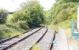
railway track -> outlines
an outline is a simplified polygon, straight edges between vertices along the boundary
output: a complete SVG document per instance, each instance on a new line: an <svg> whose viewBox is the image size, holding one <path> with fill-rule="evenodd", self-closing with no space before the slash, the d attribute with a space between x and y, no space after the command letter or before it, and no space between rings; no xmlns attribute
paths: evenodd
<svg viewBox="0 0 79 50"><path fill-rule="evenodd" d="M41 41L46 34L48 30L47 28L45 32L39 39L38 39L34 45L32 45L32 47L28 50L32 50L33 46L34 46Z"/></svg>
<svg viewBox="0 0 79 50"><path fill-rule="evenodd" d="M16 35L10 38L6 39L0 41L0 44L5 43L7 41L12 40L10 39L16 38L20 35L22 35L20 34L18 35ZM30 31L26 31L27 32L21 33L24 34L28 32ZM31 31L32 30L34 29L29 30ZM41 29L41 28L40 27L40 29ZM38 28L38 30L39 30L39 29Z"/></svg>
<svg viewBox="0 0 79 50"><path fill-rule="evenodd" d="M2 43L0 43L0 50L32 50L36 44L37 45L39 46L43 49L40 50L52 50L53 45L52 47L53 44L52 42L53 42L52 38L53 40L55 35L54 36L53 32L51 32L48 28L44 27L40 27L42 28L36 29L36 30L25 33L19 36L18 34L18 36L11 39Z"/></svg>
<svg viewBox="0 0 79 50"><path fill-rule="evenodd" d="M56 36L57 32L55 30L54 35L52 38L52 42L50 48L50 50L53 50L54 45L53 47Z"/></svg>
<svg viewBox="0 0 79 50"><path fill-rule="evenodd" d="M50 32L52 31L47 29L46 34L46 35L43 34L42 38L41 38L33 45L32 46L29 50L34 50L37 46L38 48L38 50L53 50L53 45L54 43L53 42L55 39L56 32Z"/></svg>
<svg viewBox="0 0 79 50"><path fill-rule="evenodd" d="M28 32L29 33L23 34L21 35L21 37L19 37L20 35L17 35L11 38L7 39L0 42L0 50L6 50L9 49L11 47L19 43L19 42L23 41L24 39L26 39L34 34L43 28L42 27L33 31L33 30L31 32ZM22 36L22 35L25 35L25 36ZM27 35L26 35L27 34Z"/></svg>
<svg viewBox="0 0 79 50"><path fill-rule="evenodd" d="M17 45L9 49L10 50L17 50L15 49L20 50L29 50L29 48L31 48L33 44L37 43L36 42L41 40L42 38L43 37L45 37L43 36L47 33L45 33L47 29L45 28L42 29L35 34L31 36L23 41L18 44L20 45ZM38 40L39 38L40 40ZM19 47L19 48L18 49L18 47Z"/></svg>

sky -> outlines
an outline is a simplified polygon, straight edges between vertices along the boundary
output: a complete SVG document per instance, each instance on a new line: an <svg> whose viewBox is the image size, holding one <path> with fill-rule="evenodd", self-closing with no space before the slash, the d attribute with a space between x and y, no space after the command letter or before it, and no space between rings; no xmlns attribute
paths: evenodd
<svg viewBox="0 0 79 50"><path fill-rule="evenodd" d="M0 8L6 9L7 10L11 12L16 11L24 1L25 2L27 3L27 0L0 0ZM55 2L55 0L38 0L40 4L41 4L44 9L45 10L49 10Z"/></svg>

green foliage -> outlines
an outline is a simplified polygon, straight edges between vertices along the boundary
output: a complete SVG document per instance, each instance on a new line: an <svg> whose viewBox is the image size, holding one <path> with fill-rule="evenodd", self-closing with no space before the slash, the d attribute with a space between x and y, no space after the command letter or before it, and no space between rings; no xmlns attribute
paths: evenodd
<svg viewBox="0 0 79 50"><path fill-rule="evenodd" d="M77 13L77 4L73 2L69 2L67 3L61 3L63 4L59 3L56 3L52 9L51 8L52 12L51 10L51 15L53 19L53 23L56 24L62 22L66 20L70 20L72 18L76 17Z"/></svg>
<svg viewBox="0 0 79 50"><path fill-rule="evenodd" d="M22 8L13 13L8 15L6 19L6 23L4 25L0 25L0 29L1 27L0 32L0 39L6 38L7 37L11 37L15 35L20 34L30 29L31 28L40 26L44 21L43 9L42 8L38 2L36 1L29 1L29 2L25 4L21 7ZM3 28L5 29L2 29Z"/></svg>
<svg viewBox="0 0 79 50"><path fill-rule="evenodd" d="M0 9L0 23L5 23L6 21L6 17L8 14L8 12L6 10L2 9Z"/></svg>
<svg viewBox="0 0 79 50"><path fill-rule="evenodd" d="M37 1L31 1L29 2L28 3L23 5L22 8L13 14L14 17L10 20L12 20L12 22L16 22L21 21L19 22L23 21L27 22L25 23L30 27L32 27L41 26L39 25L43 23L43 18L44 20L43 15L44 17L42 7L40 5Z"/></svg>
<svg viewBox="0 0 79 50"><path fill-rule="evenodd" d="M28 2L30 3L26 5L29 7L26 7L29 13L27 14L29 15L27 21L27 22L30 28L31 27L40 26L41 23L43 23L43 12L42 8L37 1L31 1L33 2Z"/></svg>
<svg viewBox="0 0 79 50"><path fill-rule="evenodd" d="M50 11L45 11L44 14L44 24L49 25L52 23L52 16L51 18L50 14L51 16Z"/></svg>
<svg viewBox="0 0 79 50"><path fill-rule="evenodd" d="M17 30L14 26L13 28L11 24L11 26L7 25L9 26L5 25L0 25L0 40L6 38L12 37L16 35L20 34L25 31L20 28L17 28Z"/></svg>
<svg viewBox="0 0 79 50"><path fill-rule="evenodd" d="M9 14L6 19L6 23L13 23L14 16L12 15L14 14Z"/></svg>

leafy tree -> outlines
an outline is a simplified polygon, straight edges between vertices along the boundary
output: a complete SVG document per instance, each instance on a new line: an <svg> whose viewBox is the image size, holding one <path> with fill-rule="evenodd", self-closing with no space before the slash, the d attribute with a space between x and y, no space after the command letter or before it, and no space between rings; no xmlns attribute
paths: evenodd
<svg viewBox="0 0 79 50"><path fill-rule="evenodd" d="M0 9L0 23L5 23L7 15L8 15L8 12L6 10L2 9Z"/></svg>
<svg viewBox="0 0 79 50"><path fill-rule="evenodd" d="M13 15L14 16L11 20L14 22L25 21L25 24L26 22L29 27L33 27L40 26L40 24L44 23L43 22L44 17L43 19L44 14L43 16L43 10L39 3L36 1L28 1L30 2L26 3L22 6L21 5L21 9L15 12Z"/></svg>
<svg viewBox="0 0 79 50"><path fill-rule="evenodd" d="M76 14L77 8L77 3L73 2L64 2L64 0L60 0L56 1L58 2L52 7L54 8L51 8L51 15L53 19L53 23L56 24L62 22L66 20L68 20L72 18L76 17L77 13ZM61 1L63 2L61 3L60 1Z"/></svg>

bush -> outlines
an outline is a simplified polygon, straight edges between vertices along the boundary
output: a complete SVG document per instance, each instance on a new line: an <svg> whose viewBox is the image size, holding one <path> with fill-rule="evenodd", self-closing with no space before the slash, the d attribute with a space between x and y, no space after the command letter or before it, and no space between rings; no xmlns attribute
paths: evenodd
<svg viewBox="0 0 79 50"><path fill-rule="evenodd" d="M17 22L19 23L19 27L25 30L29 29L29 27L26 22L27 21L19 21L21 22Z"/></svg>

